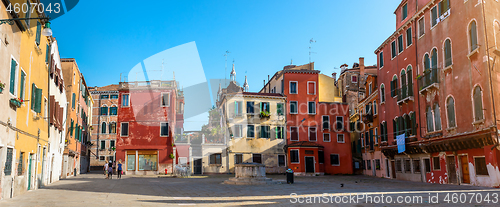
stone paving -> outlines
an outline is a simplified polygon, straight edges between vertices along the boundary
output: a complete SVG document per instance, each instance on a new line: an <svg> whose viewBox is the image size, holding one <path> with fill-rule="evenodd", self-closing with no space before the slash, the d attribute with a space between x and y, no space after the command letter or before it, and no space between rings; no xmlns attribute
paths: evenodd
<svg viewBox="0 0 500 207"><path fill-rule="evenodd" d="M0 201L0 206L114 206L182 206L186 205L211 206L273 206L308 205L308 201L317 203L310 205L321 206L459 206L498 206L500 201L495 201L493 193L500 194L499 189L471 186L444 185L394 180L364 176L335 176L295 177L295 184L274 184L250 186L227 185L221 183L232 175L197 176L189 178L178 178L151 176L125 176L121 179L106 180L102 174L87 174L54 183L42 189L31 191L13 198ZM478 196L479 192L482 198L489 194L490 203L470 201L472 195ZM404 202L405 197L422 196L421 202L417 204ZM432 196L439 192L439 204L429 204L429 192ZM273 180L284 182L285 176L281 175L272 175ZM369 202L364 199L356 200L365 194L372 196L373 201ZM403 203L397 203L397 196L402 196ZM465 204L460 200L460 196L467 196ZM452 193L457 193L457 199L452 200ZM445 200L445 194L450 195L448 204ZM389 195L393 203L387 204ZM291 197L292 192L298 194ZM374 204L377 200L378 196L379 204ZM327 196L321 197L325 192ZM381 197L382 193L386 197Z"/></svg>

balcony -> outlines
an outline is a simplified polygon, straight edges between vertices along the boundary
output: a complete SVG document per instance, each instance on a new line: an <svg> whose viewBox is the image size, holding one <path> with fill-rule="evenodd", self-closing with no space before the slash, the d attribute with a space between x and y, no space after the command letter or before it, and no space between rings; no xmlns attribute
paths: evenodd
<svg viewBox="0 0 500 207"><path fill-rule="evenodd" d="M418 79L419 92L420 94L424 94L425 92L429 91L434 88L437 89L439 89L439 71L441 71L437 68L433 68L435 69L430 69L426 70L422 76L417 77Z"/></svg>
<svg viewBox="0 0 500 207"><path fill-rule="evenodd" d="M362 119L363 123L372 123L373 121L373 115L371 111L367 113L363 113L362 115Z"/></svg>
<svg viewBox="0 0 500 207"><path fill-rule="evenodd" d="M408 85L404 85L400 88L396 89L397 103L400 104L404 103L408 101L412 101L414 100L413 93L413 84L406 84Z"/></svg>

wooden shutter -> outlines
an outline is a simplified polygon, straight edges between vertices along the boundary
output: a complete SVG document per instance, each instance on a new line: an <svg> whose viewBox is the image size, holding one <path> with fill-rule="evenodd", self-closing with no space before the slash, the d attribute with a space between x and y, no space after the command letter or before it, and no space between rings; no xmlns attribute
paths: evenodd
<svg viewBox="0 0 500 207"><path fill-rule="evenodd" d="M50 124L54 125L55 117L54 115L55 111L55 98L54 96L50 96L49 101L50 99L49 107L50 113L49 111L49 116Z"/></svg>
<svg viewBox="0 0 500 207"><path fill-rule="evenodd" d="M34 110L35 106L35 100L36 86L33 82L32 86L31 95L30 103L31 105L31 109Z"/></svg>
<svg viewBox="0 0 500 207"><path fill-rule="evenodd" d="M40 45L41 31L41 24L38 20L37 22L37 26L36 35L36 41L37 45Z"/></svg>
<svg viewBox="0 0 500 207"><path fill-rule="evenodd" d="M42 97L42 89L36 88L35 89L35 94L36 92L35 99L35 107L34 111L38 113L41 113Z"/></svg>
<svg viewBox="0 0 500 207"><path fill-rule="evenodd" d="M17 64L16 62L13 58L11 61L11 65L10 82L10 93L14 94L15 90L15 85L16 69Z"/></svg>

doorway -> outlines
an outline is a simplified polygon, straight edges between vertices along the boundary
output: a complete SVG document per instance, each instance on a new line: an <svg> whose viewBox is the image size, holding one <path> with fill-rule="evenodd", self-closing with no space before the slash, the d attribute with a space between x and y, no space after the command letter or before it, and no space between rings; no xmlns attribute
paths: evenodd
<svg viewBox="0 0 500 207"><path fill-rule="evenodd" d="M470 177L468 163L468 156L466 155L462 156L460 156L461 173L462 177L461 178L462 183L469 184L470 184Z"/></svg>
<svg viewBox="0 0 500 207"><path fill-rule="evenodd" d="M448 178L448 183L451 184L455 184L457 183L457 179L455 163L455 157L453 156L447 156L446 159L447 166Z"/></svg>
<svg viewBox="0 0 500 207"><path fill-rule="evenodd" d="M393 160L391 160L391 168L392 178L395 179L396 179L396 174L395 165L395 161Z"/></svg>
<svg viewBox="0 0 500 207"><path fill-rule="evenodd" d="M202 159L201 159L197 158L199 159L194 159L193 166L193 173L196 174L202 174Z"/></svg>
<svg viewBox="0 0 500 207"><path fill-rule="evenodd" d="M314 161L314 157L306 156L305 159L305 167L306 173L314 173L315 171Z"/></svg>
<svg viewBox="0 0 500 207"><path fill-rule="evenodd" d="M31 171L32 167L32 158L33 154L31 154L29 155L28 164L28 190L31 190L31 183L32 177L31 179L32 169Z"/></svg>
<svg viewBox="0 0 500 207"><path fill-rule="evenodd" d="M372 171L373 175L374 176L376 177L377 176L376 173L376 164L375 160L372 160L372 169L373 173Z"/></svg>

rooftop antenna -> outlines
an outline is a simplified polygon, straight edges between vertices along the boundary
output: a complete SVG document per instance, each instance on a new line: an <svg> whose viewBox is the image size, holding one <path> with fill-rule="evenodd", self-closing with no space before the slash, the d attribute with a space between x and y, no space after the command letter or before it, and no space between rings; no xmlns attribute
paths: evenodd
<svg viewBox="0 0 500 207"><path fill-rule="evenodd" d="M293 59L291 59L291 61L290 65L293 65Z"/></svg>
<svg viewBox="0 0 500 207"><path fill-rule="evenodd" d="M315 41L312 37L309 42L309 63L311 63L311 54L315 53L316 52L312 52L312 43L316 43L316 39Z"/></svg>
<svg viewBox="0 0 500 207"><path fill-rule="evenodd" d="M225 74L225 80L224 78L225 82L225 87L227 84L227 58L230 52L227 50L226 50L224 55L225 57L225 71L224 76Z"/></svg>

